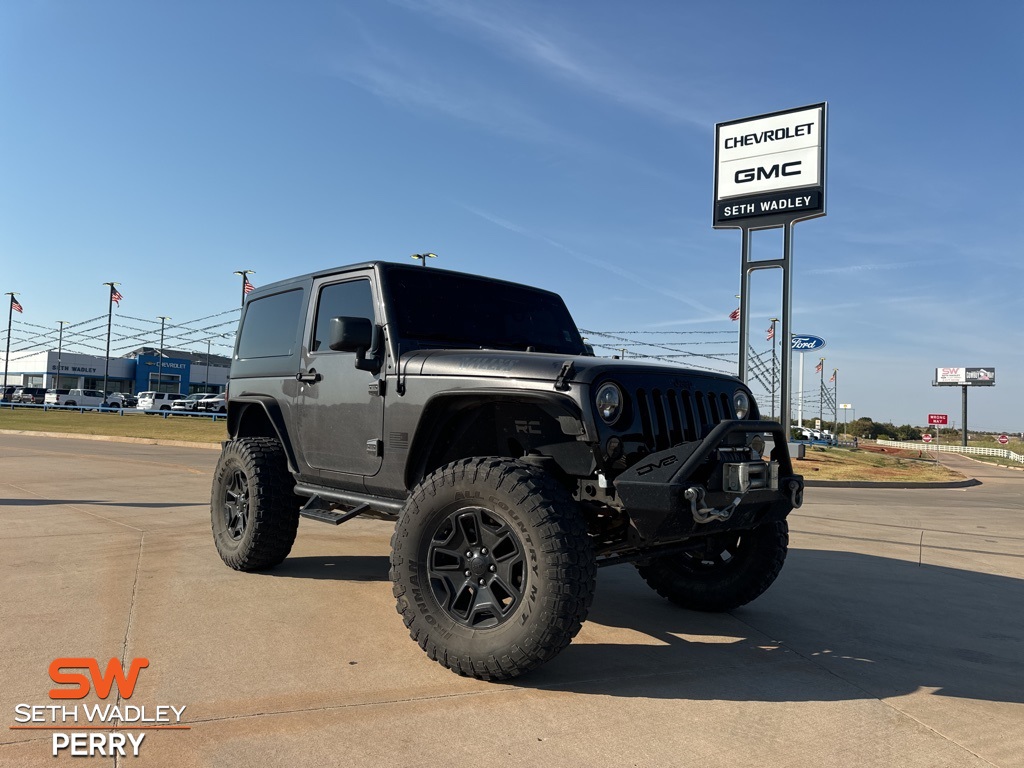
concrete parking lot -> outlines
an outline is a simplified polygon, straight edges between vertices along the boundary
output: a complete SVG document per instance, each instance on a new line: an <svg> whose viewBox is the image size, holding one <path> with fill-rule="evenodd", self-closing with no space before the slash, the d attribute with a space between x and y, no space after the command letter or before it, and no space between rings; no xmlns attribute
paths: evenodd
<svg viewBox="0 0 1024 768"><path fill-rule="evenodd" d="M506 685L459 678L423 656L396 614L388 580L389 522L359 518L338 528L303 520L291 558L269 574L239 574L222 565L211 543L208 502L214 450L2 434L0 444L0 705L6 727L0 742L0 766L52 765L53 733L74 730L74 724L18 728L20 707L105 703L94 691L79 702L50 700L50 664L56 658L148 659L129 702L111 695L106 704L184 708L178 728L147 728L137 757L93 757L85 764L159 766L438 766L442 765L653 766L1023 766L1024 758L1024 474L949 457L983 482L973 488L934 490L809 488L805 507L792 515L790 556L779 580L760 600L726 615L702 615L675 609L647 588L629 565L602 570L591 616L573 645L539 672Z"/></svg>

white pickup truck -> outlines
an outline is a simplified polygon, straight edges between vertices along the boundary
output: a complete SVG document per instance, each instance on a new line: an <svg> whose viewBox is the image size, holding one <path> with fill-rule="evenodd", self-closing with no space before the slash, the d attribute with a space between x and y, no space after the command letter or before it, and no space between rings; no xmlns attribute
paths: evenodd
<svg viewBox="0 0 1024 768"><path fill-rule="evenodd" d="M106 403L109 408L122 408L121 400L116 394L106 397L102 391L89 389L69 389L66 394L51 390L45 394L45 404L50 405L99 407Z"/></svg>

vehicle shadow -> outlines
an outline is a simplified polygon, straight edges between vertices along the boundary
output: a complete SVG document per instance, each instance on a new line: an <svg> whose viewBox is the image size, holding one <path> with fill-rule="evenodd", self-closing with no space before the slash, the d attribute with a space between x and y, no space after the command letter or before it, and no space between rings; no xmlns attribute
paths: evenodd
<svg viewBox="0 0 1024 768"><path fill-rule="evenodd" d="M389 572L390 565L388 555L334 555L332 556L306 556L290 557L271 570L260 572L261 575L290 578L322 579L344 581L390 581Z"/></svg>
<svg viewBox="0 0 1024 768"><path fill-rule="evenodd" d="M927 688L935 695L1024 704L1024 580L847 552L792 550L781 576L769 591L749 605L725 614L706 614L679 609L652 592L631 567L619 566L600 572L597 595L581 635L553 661L533 673L510 683L515 686L614 696L705 700L826 701L899 696Z"/></svg>

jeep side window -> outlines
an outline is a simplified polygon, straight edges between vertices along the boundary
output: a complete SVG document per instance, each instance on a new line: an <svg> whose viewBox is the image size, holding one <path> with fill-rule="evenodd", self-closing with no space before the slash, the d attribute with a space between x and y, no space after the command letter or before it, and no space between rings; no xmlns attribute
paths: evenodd
<svg viewBox="0 0 1024 768"><path fill-rule="evenodd" d="M250 301L247 305L238 346L237 356L241 359L275 357L286 357L292 354L295 341L295 319L301 310L303 291L299 289L268 296Z"/></svg>
<svg viewBox="0 0 1024 768"><path fill-rule="evenodd" d="M369 319L371 323L375 322L372 291L369 280L359 279L323 286L318 301L313 337L310 344L310 351L320 351L329 352L328 342L330 330L330 320L335 317L356 317Z"/></svg>

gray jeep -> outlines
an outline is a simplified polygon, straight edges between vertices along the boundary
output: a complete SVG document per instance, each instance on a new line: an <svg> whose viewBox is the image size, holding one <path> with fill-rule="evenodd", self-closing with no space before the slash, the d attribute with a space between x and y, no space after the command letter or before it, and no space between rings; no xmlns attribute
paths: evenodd
<svg viewBox="0 0 1024 768"><path fill-rule="evenodd" d="M652 589L680 606L701 611L728 611L754 599L773 584L788 549L787 514L802 503L803 478L794 474L781 424L762 420L748 388L736 378L701 371L592 356L560 297L545 290L443 270L376 262L316 272L258 288L246 300L230 372L227 416L230 439L223 444L212 487L212 532L224 563L243 572L272 568L289 555L300 517L337 525L369 511L395 518L390 573L399 614L426 655L458 673L484 679L507 679L538 667L568 646L588 615L597 567L632 562ZM774 448L765 460L765 434L773 436Z"/></svg>

